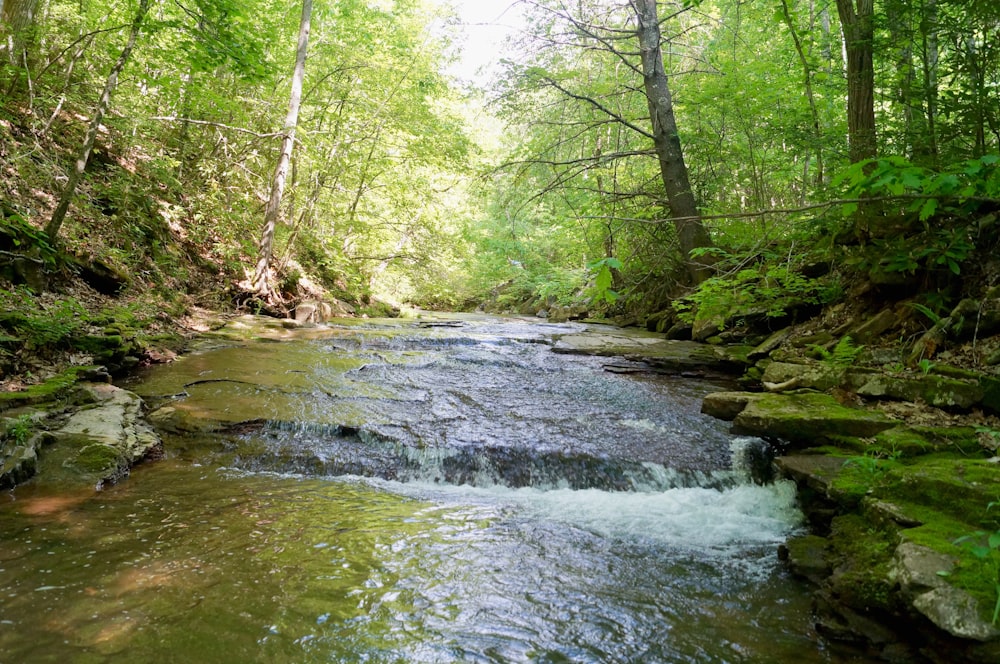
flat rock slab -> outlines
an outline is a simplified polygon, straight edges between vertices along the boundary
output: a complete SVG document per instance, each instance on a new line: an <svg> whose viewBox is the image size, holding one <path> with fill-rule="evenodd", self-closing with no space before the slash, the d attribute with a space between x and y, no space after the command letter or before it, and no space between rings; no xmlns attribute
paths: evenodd
<svg viewBox="0 0 1000 664"><path fill-rule="evenodd" d="M846 437L867 438L896 426L898 422L881 413L843 406L830 395L813 392L771 394L745 393L720 393L707 396L702 409L711 414L718 413L733 420L733 432L738 434L781 439L799 448L818 446Z"/></svg>
<svg viewBox="0 0 1000 664"><path fill-rule="evenodd" d="M840 457L824 455L791 455L776 458L774 462L780 473L793 480L800 486L807 486L825 496L830 496L830 488L833 482L842 470L847 459Z"/></svg>
<svg viewBox="0 0 1000 664"><path fill-rule="evenodd" d="M131 466L160 448L161 440L141 418L143 403L140 397L129 391L107 384L86 384L81 387L89 403L71 415L63 426L48 435L54 446L43 453L40 469L52 481L98 483L117 480L127 475Z"/></svg>
<svg viewBox="0 0 1000 664"><path fill-rule="evenodd" d="M709 345L690 341L670 340L657 336L649 336L587 333L583 334L569 334L559 337L553 346L553 351L559 353L607 356L618 356L645 362L656 369L672 372L705 371L727 374L742 371L748 365L744 355L748 349L743 347L733 348Z"/></svg>

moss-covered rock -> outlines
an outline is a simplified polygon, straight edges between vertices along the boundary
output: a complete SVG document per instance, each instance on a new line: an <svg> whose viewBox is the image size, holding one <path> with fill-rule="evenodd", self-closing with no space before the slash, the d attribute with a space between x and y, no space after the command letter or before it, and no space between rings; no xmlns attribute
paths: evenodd
<svg viewBox="0 0 1000 664"><path fill-rule="evenodd" d="M949 451L967 454L978 454L981 450L978 431L971 427L898 426L875 435L874 446L890 455L910 458L932 453Z"/></svg>
<svg viewBox="0 0 1000 664"><path fill-rule="evenodd" d="M857 395L874 398L924 402L932 406L952 410L968 410L983 401L984 393L978 382L957 379L934 375L910 376L894 376L887 374L852 375L852 380L856 385Z"/></svg>
<svg viewBox="0 0 1000 664"><path fill-rule="evenodd" d="M755 395L747 400L746 405L733 421L733 431L739 434L781 439L800 449L835 442L838 437L869 437L896 426L897 422L882 413L843 406L830 395L816 392L788 393Z"/></svg>
<svg viewBox="0 0 1000 664"><path fill-rule="evenodd" d="M142 401L138 396L108 384L87 384L82 388L92 394L82 401L90 402L74 411L60 427L49 434L51 446L43 451L39 461L39 472L43 481L65 484L99 484L106 481L116 481L127 475L131 465L158 451L161 445L158 436L141 419Z"/></svg>
<svg viewBox="0 0 1000 664"><path fill-rule="evenodd" d="M986 505L1000 500L1000 468L996 463L983 459L962 458L952 455L939 455L931 457L924 457L912 463L893 469L886 474L884 486L879 489L880 494L900 502L931 506L936 510L977 527L991 525L997 516L986 514ZM976 518L988 519L986 523L975 523Z"/></svg>
<svg viewBox="0 0 1000 664"><path fill-rule="evenodd" d="M894 549L895 532L878 528L857 514L848 514L833 519L829 540L836 566L829 580L830 586L836 596L847 605L856 610L866 612L892 613L895 609L893 594L895 582L890 573Z"/></svg>

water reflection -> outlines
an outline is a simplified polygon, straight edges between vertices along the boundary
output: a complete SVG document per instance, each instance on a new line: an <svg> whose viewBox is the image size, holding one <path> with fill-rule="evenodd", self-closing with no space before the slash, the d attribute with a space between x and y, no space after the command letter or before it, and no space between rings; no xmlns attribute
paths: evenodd
<svg viewBox="0 0 1000 664"><path fill-rule="evenodd" d="M746 505L748 497L710 490L705 494L652 495L447 487L257 475L192 467L170 461L136 472L129 482L87 497L55 497L24 486L2 508L4 544L0 565L0 661L352 662L565 661L580 662L837 661L811 641L807 596L773 566L773 540L794 524L772 516L754 523L754 509L733 512L729 534L678 522L673 534L652 533L696 504L719 503L702 518L719 522L728 503ZM789 497L757 486L757 502L787 502Z"/></svg>
<svg viewBox="0 0 1000 664"><path fill-rule="evenodd" d="M272 342L233 339L209 342L202 351L150 372L134 387L160 409L168 457L103 492L64 493L29 484L17 488L0 507L0 662L837 662L842 660L816 641L810 625L809 596L775 562L774 547L800 524L790 485L754 486L731 460L733 443L724 426L697 413L706 383L604 372L601 358L556 356L544 345L555 333L580 332L583 326L461 317L462 323L358 322L296 334L272 328Z"/></svg>

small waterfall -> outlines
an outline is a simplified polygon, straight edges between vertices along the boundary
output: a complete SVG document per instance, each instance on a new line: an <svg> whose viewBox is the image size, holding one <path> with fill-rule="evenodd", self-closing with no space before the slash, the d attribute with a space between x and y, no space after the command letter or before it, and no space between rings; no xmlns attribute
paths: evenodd
<svg viewBox="0 0 1000 664"><path fill-rule="evenodd" d="M539 490L587 490L651 493L681 488L727 489L746 484L768 484L771 480L771 451L766 442L756 438L740 437L732 439L730 447L731 463L729 468L710 470L671 467L647 461L637 461L544 447L519 447L495 445L454 447L432 445L418 446L403 442L384 427L367 426L359 427L281 422L265 422L256 431L234 438L235 453L232 464L247 470L280 472L333 477L349 475L380 478L397 482L482 487L533 488Z"/></svg>

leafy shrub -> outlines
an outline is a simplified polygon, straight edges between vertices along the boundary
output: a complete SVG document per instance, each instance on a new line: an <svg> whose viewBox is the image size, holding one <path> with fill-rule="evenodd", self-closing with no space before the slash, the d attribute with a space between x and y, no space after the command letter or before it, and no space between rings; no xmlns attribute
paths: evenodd
<svg viewBox="0 0 1000 664"><path fill-rule="evenodd" d="M993 154L954 164L937 171L915 165L900 156L861 162L846 169L833 182L834 186L843 186L850 198L881 200L884 212L891 217L895 206L895 216L907 225L920 224L916 230L909 228L890 237L875 239L871 251L862 261L862 267L877 267L886 272L914 275L918 272L961 274L963 264L971 258L976 249L974 240L979 230L975 224L975 215L1000 198L1000 155ZM858 212L858 202L842 205L842 212L846 217Z"/></svg>
<svg viewBox="0 0 1000 664"><path fill-rule="evenodd" d="M34 348L54 347L67 344L71 338L83 328L86 315L84 307L74 298L61 299L44 308L38 304L30 290L22 287L9 290L0 289L0 308L6 312L0 322L3 327L22 338L27 346Z"/></svg>
<svg viewBox="0 0 1000 664"><path fill-rule="evenodd" d="M803 276L785 263L778 265L764 263L710 278L702 283L693 293L673 303L681 321L692 323L696 317L725 319L741 313L762 313L770 318L780 318L787 314L790 307L805 305L818 305L833 302L840 296L840 286L835 283Z"/></svg>

